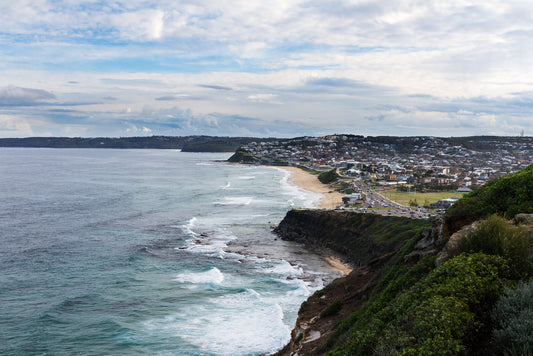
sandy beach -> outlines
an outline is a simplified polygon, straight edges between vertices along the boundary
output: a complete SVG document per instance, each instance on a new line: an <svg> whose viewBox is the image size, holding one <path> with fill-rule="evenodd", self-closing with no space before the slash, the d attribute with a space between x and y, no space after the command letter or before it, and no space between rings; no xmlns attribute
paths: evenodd
<svg viewBox="0 0 533 356"><path fill-rule="evenodd" d="M340 259L333 256L329 256L325 258L325 259L328 264L341 272L342 272L343 277L351 273L353 269L350 265L343 262Z"/></svg>
<svg viewBox="0 0 533 356"><path fill-rule="evenodd" d="M336 207L342 204L342 200L343 194L333 190L327 185L320 182L317 176L296 167L278 167L289 171L293 173L292 176L293 183L306 190L324 195L324 198L320 202L318 208L334 209Z"/></svg>

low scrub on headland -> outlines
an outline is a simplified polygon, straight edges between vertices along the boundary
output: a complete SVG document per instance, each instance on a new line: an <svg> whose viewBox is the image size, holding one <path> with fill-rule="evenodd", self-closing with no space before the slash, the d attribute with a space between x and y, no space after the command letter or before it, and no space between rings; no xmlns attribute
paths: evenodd
<svg viewBox="0 0 533 356"><path fill-rule="evenodd" d="M533 213L533 164L525 169L516 173L488 182L486 185L466 195L446 212L449 220L467 219L473 221L487 217L493 214L500 214L509 220L519 213Z"/></svg>
<svg viewBox="0 0 533 356"><path fill-rule="evenodd" d="M447 261L436 264L435 255L442 246L438 244L426 248L427 254L420 254L418 259L412 259L415 243L421 238L413 236L413 243L406 243L380 270L378 280L366 300L337 323L328 339L312 354L341 355L533 355L533 289L532 236L533 226L530 221L521 226L511 219L518 213L533 213L533 165L525 170L494 181L464 198L444 215L444 224L454 219L462 224L451 225L447 233L452 234L467 223L477 221L456 245ZM322 318L333 318L345 304L342 300L333 302L324 309ZM339 234L336 238L348 247L352 242L350 237L341 238ZM433 231L440 231L435 225Z"/></svg>
<svg viewBox="0 0 533 356"><path fill-rule="evenodd" d="M533 355L533 279L520 282L516 288L506 288L503 294L492 311L491 315L494 323L493 335L498 351L511 355Z"/></svg>
<svg viewBox="0 0 533 356"><path fill-rule="evenodd" d="M529 275L533 272L531 239L526 229L516 226L511 222L497 215L493 215L481 222L478 227L467 235L464 239L460 241L456 249L456 253L464 252L469 253L481 252L486 254L502 256L507 259L514 270L525 275Z"/></svg>
<svg viewBox="0 0 533 356"><path fill-rule="evenodd" d="M418 280L416 275L402 276L404 289L396 289L398 293L392 298L379 296L376 302L380 303L381 309L371 308L372 313L362 314L363 319L355 318L353 325L346 329L340 340L345 340L330 355L369 355L377 353L387 355L441 355L462 353L468 350L468 338L477 331L487 327L485 320L490 309L505 286L510 285L515 278L505 259L499 256L490 256L480 253L469 255L463 254L430 271L427 275ZM415 267L419 270L428 269L427 261L423 260Z"/></svg>
<svg viewBox="0 0 533 356"><path fill-rule="evenodd" d="M336 169L333 169L326 172L324 172L318 175L318 178L321 183L325 184L329 184L337 180L337 179L341 177L337 174Z"/></svg>

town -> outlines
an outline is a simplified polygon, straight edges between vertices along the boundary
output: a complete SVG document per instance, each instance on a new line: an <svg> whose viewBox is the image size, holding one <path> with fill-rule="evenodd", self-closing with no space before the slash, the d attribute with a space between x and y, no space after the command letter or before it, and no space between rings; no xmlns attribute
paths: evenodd
<svg viewBox="0 0 533 356"><path fill-rule="evenodd" d="M333 170L346 182L352 182L339 189L346 194L343 207L357 207L357 211L363 212L369 209L373 212L391 215L402 215L414 217L430 217L429 208L434 212L442 211L451 205L461 196L485 184L490 180L518 171L533 163L533 138L524 136L510 137L483 136L450 138L428 137L366 137L358 135L330 135L321 137L301 137L297 138L250 142L239 149L234 159L242 162L269 165L289 165L322 172ZM419 197L426 197L422 193L441 193L437 201L424 199L417 202L416 191ZM401 192L415 193L409 201L402 202L398 197Z"/></svg>

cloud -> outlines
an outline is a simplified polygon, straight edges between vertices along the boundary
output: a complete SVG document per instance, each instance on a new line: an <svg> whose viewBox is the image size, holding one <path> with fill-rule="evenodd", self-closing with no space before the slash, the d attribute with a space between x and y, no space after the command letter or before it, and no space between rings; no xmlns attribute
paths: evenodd
<svg viewBox="0 0 533 356"><path fill-rule="evenodd" d="M33 131L31 125L28 121L22 118L12 117L8 115L0 115L0 134L8 137L13 136L33 136Z"/></svg>
<svg viewBox="0 0 533 356"><path fill-rule="evenodd" d="M160 101L173 101L178 99L178 97L171 95L165 95L167 96L163 96L155 98L155 100Z"/></svg>
<svg viewBox="0 0 533 356"><path fill-rule="evenodd" d="M140 130L145 127L158 134L247 131L260 133L302 130L319 132L340 131L385 134L424 134L428 131L461 134L467 131L513 133L517 126L533 132L530 112L533 108L533 72L529 59L533 57L533 44L528 40L533 32L533 3L516 0L472 1L391 1L341 0L333 6L328 2L310 0L292 1L250 1L239 4L203 0L178 2L133 0L125 2L32 1L24 0L0 5L0 49L0 70L3 82L13 86L0 90L0 114L23 120L31 116L34 132L66 132L61 128L69 123L83 125L90 132L127 134L128 123L132 123ZM51 112L50 107L70 109L76 112ZM40 115L49 121L34 125ZM180 109L173 107L179 99ZM242 127L247 117L249 126Z"/></svg>
<svg viewBox="0 0 533 356"><path fill-rule="evenodd" d="M197 86L210 89L221 90L233 90L232 88L225 86L213 85L209 85L201 84Z"/></svg>
<svg viewBox="0 0 533 356"><path fill-rule="evenodd" d="M345 78L331 78L326 77L322 78L311 78L306 82L310 85L325 86L340 87L355 87L366 86L366 85L351 79Z"/></svg>
<svg viewBox="0 0 533 356"><path fill-rule="evenodd" d="M138 135L136 134L148 135L152 133L152 130L144 126L139 128L133 124L128 124L128 128L126 128L126 132L128 133Z"/></svg>
<svg viewBox="0 0 533 356"><path fill-rule="evenodd" d="M364 119L371 121L383 121L385 119L385 115L383 114L378 114L380 115L369 116L365 116Z"/></svg>
<svg viewBox="0 0 533 356"><path fill-rule="evenodd" d="M12 86L0 89L0 106L30 106L42 104L42 103L52 99L55 99L56 97L53 93L40 89L25 88Z"/></svg>
<svg viewBox="0 0 533 356"><path fill-rule="evenodd" d="M265 103L280 103L276 101L275 100L277 96L278 95L273 94L269 94L265 93L266 94L253 94L248 96L247 99L254 102Z"/></svg>

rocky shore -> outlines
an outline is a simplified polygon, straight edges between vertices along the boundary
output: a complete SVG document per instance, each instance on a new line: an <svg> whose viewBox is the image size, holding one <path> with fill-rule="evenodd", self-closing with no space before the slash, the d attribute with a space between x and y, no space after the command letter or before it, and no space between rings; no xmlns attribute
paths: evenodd
<svg viewBox="0 0 533 356"><path fill-rule="evenodd" d="M321 354L323 346L334 331L337 324L348 317L366 301L379 280L379 274L383 267L392 260L411 238L430 226L427 221L370 214L355 214L347 212L324 210L293 210L288 212L283 220L274 231L283 239L299 242L326 255L334 255L338 262L353 267L344 277L336 280L310 297L300 308L296 325L291 334L291 342L276 355L288 355Z"/></svg>

